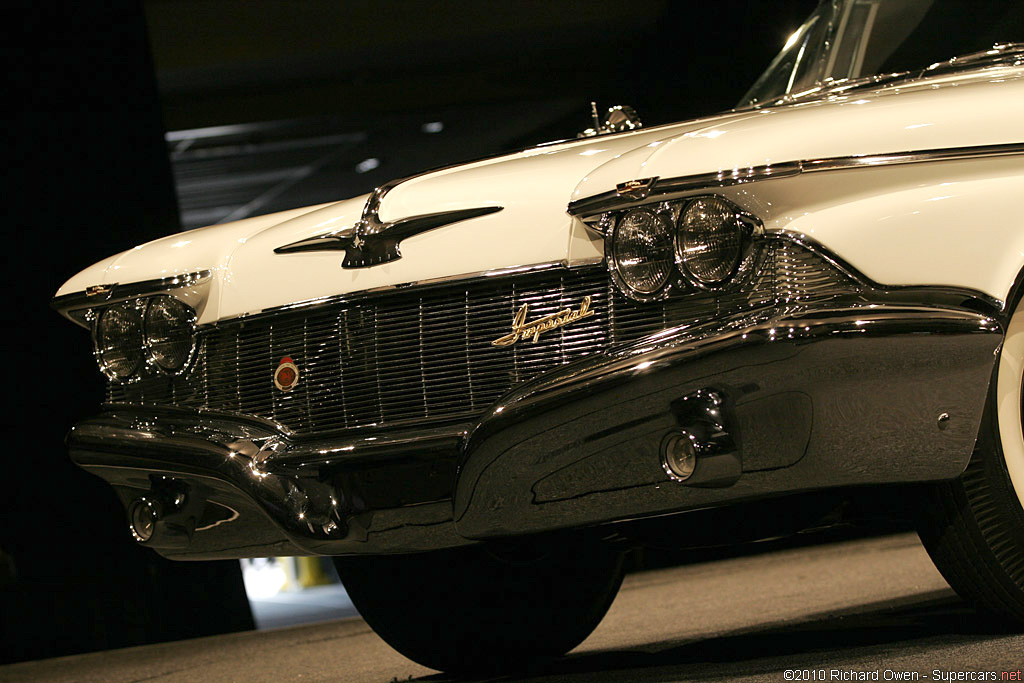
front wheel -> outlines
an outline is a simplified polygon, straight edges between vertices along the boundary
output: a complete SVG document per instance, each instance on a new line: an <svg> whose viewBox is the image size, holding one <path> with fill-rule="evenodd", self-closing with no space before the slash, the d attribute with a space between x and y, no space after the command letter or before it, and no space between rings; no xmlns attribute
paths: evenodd
<svg viewBox="0 0 1024 683"><path fill-rule="evenodd" d="M964 474L957 480L936 485L930 490L923 513L920 535L935 564L950 584L961 596L983 609L1024 625L1024 426L1022 400L1024 393L1024 302L1020 302L1011 318L1000 354L974 454Z"/></svg>
<svg viewBox="0 0 1024 683"><path fill-rule="evenodd" d="M334 558L338 573L355 607L377 634L403 655L425 666L447 672L466 673L508 670L521 667L536 659L561 656L584 640L596 627L613 601L622 579L621 555L603 543L580 538L551 543L498 547L482 545L411 555Z"/></svg>

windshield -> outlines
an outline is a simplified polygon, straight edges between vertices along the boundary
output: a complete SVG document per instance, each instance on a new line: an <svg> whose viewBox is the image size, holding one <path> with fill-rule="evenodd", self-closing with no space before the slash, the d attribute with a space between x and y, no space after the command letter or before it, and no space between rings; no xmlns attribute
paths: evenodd
<svg viewBox="0 0 1024 683"><path fill-rule="evenodd" d="M823 0L805 24L788 38L783 49L738 105L744 107L775 100L783 96L804 91L827 79L838 80L917 70L955 56L990 49L994 44L1024 41L1024 2L972 2L968 0Z"/></svg>

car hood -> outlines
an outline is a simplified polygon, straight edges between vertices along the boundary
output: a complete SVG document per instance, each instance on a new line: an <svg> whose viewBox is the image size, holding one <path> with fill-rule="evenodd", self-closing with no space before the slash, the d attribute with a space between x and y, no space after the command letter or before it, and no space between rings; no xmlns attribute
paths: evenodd
<svg viewBox="0 0 1024 683"><path fill-rule="evenodd" d="M1024 141L1024 124L1019 114L1024 103L1024 68L1012 66L982 69L843 94L831 95L778 107L758 109L752 116L726 118L670 136L623 154L588 173L571 197L576 201L615 190L617 184L627 180L657 177L664 179L713 174L741 175L747 170L782 163L1014 143Z"/></svg>
<svg viewBox="0 0 1024 683"><path fill-rule="evenodd" d="M990 69L773 108L732 112L680 124L554 144L424 174L401 182L384 196L377 213L382 221L395 221L423 214L500 206L502 210L423 232L402 240L400 259L371 267L343 269L341 250L277 254L274 249L316 236L351 228L359 219L368 196L174 234L102 261L70 279L57 295L80 292L93 285L131 283L208 270L213 274L198 310L200 323L231 318L293 303L399 285L552 262L575 264L602 259L602 242L566 211L569 202L613 191L617 184L632 179L730 173L781 162L1021 142L1024 132L1019 113L1024 107L1024 69ZM830 241L826 229L815 236Z"/></svg>
<svg viewBox="0 0 1024 683"><path fill-rule="evenodd" d="M423 214L500 206L500 211L423 232L400 241L401 258L385 264L361 268L341 268L344 251L274 253L277 248L314 237L351 228L359 219L369 195L173 234L106 259L74 276L57 292L58 296L80 292L91 286L133 283L210 270L212 277L199 311L201 324L257 312L269 308L331 296L490 271L556 262L575 263L598 260L604 255L601 244L565 211L576 186L593 169L632 150L714 123L752 115L748 113L731 113L686 123L553 144L422 174L398 183L384 197L377 212L381 221L395 221Z"/></svg>

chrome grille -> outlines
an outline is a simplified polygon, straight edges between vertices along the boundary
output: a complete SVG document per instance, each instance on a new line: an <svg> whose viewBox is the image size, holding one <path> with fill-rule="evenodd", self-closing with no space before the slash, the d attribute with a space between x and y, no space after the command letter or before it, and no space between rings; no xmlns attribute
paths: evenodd
<svg viewBox="0 0 1024 683"><path fill-rule="evenodd" d="M826 298L851 291L854 283L811 252L785 241L770 247L759 273L738 291L717 295L705 292L676 294L661 302L640 304L622 296L614 288L603 265L574 269L557 269L380 294L222 323L201 331L196 364L186 376L175 378L152 376L127 385L109 384L109 401L199 407L266 417L305 433L375 425L388 426L467 417L481 413L512 386L612 343L638 338L673 325L701 321L743 309L766 307L778 301ZM590 296L595 315L543 334L536 343L524 339L509 347L495 347L490 342L510 332L514 314L524 303L529 305L528 321L568 308L577 309L585 296ZM277 390L271 378L281 358L290 356L301 370L300 382L290 393Z"/></svg>

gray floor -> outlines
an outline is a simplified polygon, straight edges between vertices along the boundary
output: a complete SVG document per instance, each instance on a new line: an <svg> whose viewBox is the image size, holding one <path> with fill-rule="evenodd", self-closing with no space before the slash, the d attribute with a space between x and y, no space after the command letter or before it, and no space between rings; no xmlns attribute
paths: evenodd
<svg viewBox="0 0 1024 683"><path fill-rule="evenodd" d="M358 613L350 601L344 588L339 584L333 584L307 588L300 591L279 593L271 597L250 600L250 604L257 629L271 629L330 620L347 617L358 617Z"/></svg>
<svg viewBox="0 0 1024 683"><path fill-rule="evenodd" d="M1014 672L1024 666L1024 635L1007 635L960 603L934 568L914 535L900 535L797 549L638 574L628 578L604 622L590 638L566 658L528 677L537 681L784 681L787 669L825 669L830 681L833 670L879 672L882 681L887 670L919 672L934 680L934 674L967 671ZM388 648L358 617L316 624L24 663L0 668L1 681L207 681L403 681L411 679L446 680L443 676L410 662Z"/></svg>

